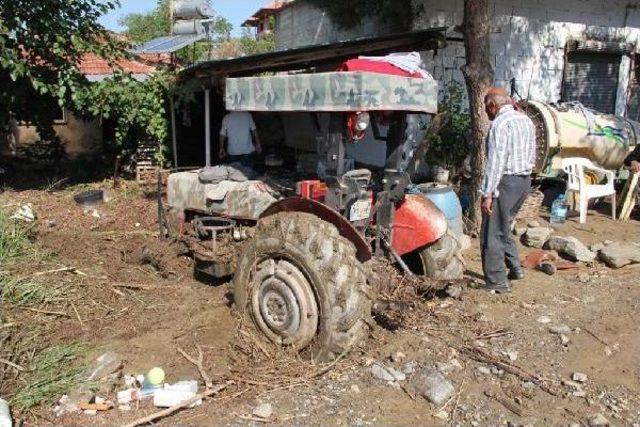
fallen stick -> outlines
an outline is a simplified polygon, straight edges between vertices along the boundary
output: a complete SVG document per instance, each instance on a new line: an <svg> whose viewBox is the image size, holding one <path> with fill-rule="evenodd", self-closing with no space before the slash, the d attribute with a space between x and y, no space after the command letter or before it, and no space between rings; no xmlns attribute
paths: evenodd
<svg viewBox="0 0 640 427"><path fill-rule="evenodd" d="M583 326L583 330L593 337L595 339L606 347L609 347L609 344L605 341L599 337L594 333L588 329L584 327Z"/></svg>
<svg viewBox="0 0 640 427"><path fill-rule="evenodd" d="M75 313L80 324L81 328L84 328L84 323L80 316L80 315L74 303L72 301L71 303L72 309L73 309Z"/></svg>
<svg viewBox="0 0 640 427"><path fill-rule="evenodd" d="M216 395L225 389L226 389L229 384L221 384L211 389L209 389L189 399L171 407L134 421L125 425L124 427L135 427L153 422L159 419L166 417L199 401Z"/></svg>
<svg viewBox="0 0 640 427"><path fill-rule="evenodd" d="M42 314L58 316L63 317L70 317L70 315L65 312L51 311L38 309L27 307L16 307L23 310L24 310Z"/></svg>
<svg viewBox="0 0 640 427"><path fill-rule="evenodd" d="M528 372L519 366L508 363L495 356L492 355L477 347L465 347L461 349L461 353L465 354L472 359L483 363L492 364L499 368L516 376L525 381L530 381L536 384L544 391L553 396L557 396L558 393L547 385L543 379L534 374Z"/></svg>
<svg viewBox="0 0 640 427"><path fill-rule="evenodd" d="M488 391L484 391L484 395L495 400L501 404L507 409L521 418L524 414L522 409L514 403L505 398L500 396L495 393Z"/></svg>
<svg viewBox="0 0 640 427"><path fill-rule="evenodd" d="M26 371L26 368L23 367L8 360L1 358L0 359L0 363L2 363L9 366L14 368L19 371L23 371L22 372Z"/></svg>
<svg viewBox="0 0 640 427"><path fill-rule="evenodd" d="M268 423L273 421L269 419L260 418L255 416L238 414L236 416L241 419L244 420L257 422L264 423Z"/></svg>
<svg viewBox="0 0 640 427"><path fill-rule="evenodd" d="M10 323L7 323L0 325L0 329L9 328L17 326L18 323L14 322Z"/></svg>
<svg viewBox="0 0 640 427"><path fill-rule="evenodd" d="M204 355L200 346L198 344L197 348L198 352L198 358L197 360L190 356L184 351L180 348L177 348L177 350L183 357L196 366L199 372L205 383L206 389L213 389L213 383L208 375L205 370L203 364L204 359Z"/></svg>
<svg viewBox="0 0 640 427"><path fill-rule="evenodd" d="M23 277L18 280L20 281L24 280L28 278L35 277L52 274L64 272L72 272L81 275L86 275L86 274L78 270L74 267L64 267L60 268L44 271L33 273Z"/></svg>

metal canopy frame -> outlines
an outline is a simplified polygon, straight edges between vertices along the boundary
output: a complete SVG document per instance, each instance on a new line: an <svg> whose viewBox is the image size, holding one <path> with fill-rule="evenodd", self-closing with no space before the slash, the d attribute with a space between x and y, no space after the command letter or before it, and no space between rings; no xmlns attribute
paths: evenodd
<svg viewBox="0 0 640 427"><path fill-rule="evenodd" d="M186 68L179 75L180 80L188 80L193 78L202 79L213 77L235 76L240 77L268 71L280 71L306 69L319 66L326 66L328 61L338 62L363 55L385 54L396 51L407 51L416 50L421 51L442 49L446 43L446 34L450 27L438 27L424 30L400 33L370 38L362 38L334 43L321 44L281 51L222 60L217 60L202 62Z"/></svg>
<svg viewBox="0 0 640 427"><path fill-rule="evenodd" d="M439 27L424 30L400 33L370 38L362 38L334 43L321 44L281 51L223 60L206 61L184 69L178 77L182 83L196 78L202 82L205 96L205 147L206 165L211 165L211 138L210 105L211 87L219 85L223 78L248 76L267 71L275 72L280 71L309 69L313 67L324 66L328 63L344 61L362 55L386 54L399 51L416 51L436 50L444 48L447 40L447 34L451 31L451 27ZM177 168L177 143L175 129L175 117L172 117L172 130L175 166ZM172 116L176 115L174 109Z"/></svg>

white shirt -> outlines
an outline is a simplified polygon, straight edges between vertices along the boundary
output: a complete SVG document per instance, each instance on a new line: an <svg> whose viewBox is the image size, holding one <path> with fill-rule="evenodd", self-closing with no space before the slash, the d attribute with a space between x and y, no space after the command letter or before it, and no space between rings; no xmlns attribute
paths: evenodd
<svg viewBox="0 0 640 427"><path fill-rule="evenodd" d="M536 132L533 122L525 114L518 112L510 105L505 105L499 111L491 126L487 139L487 161L480 192L483 197L499 197L498 187L503 175L530 175L536 161Z"/></svg>
<svg viewBox="0 0 640 427"><path fill-rule="evenodd" d="M223 118L220 134L228 139L227 149L227 153L233 156L250 154L255 151L252 139L251 132L256 130L256 126L250 112L231 112Z"/></svg>

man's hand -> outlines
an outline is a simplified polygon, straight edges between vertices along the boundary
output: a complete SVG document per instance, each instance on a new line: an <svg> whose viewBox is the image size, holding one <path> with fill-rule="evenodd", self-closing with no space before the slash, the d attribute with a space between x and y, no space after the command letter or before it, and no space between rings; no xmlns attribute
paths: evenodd
<svg viewBox="0 0 640 427"><path fill-rule="evenodd" d="M483 214L487 215L491 215L492 213L493 199L490 197L486 198L483 198L481 204L481 209Z"/></svg>
<svg viewBox="0 0 640 427"><path fill-rule="evenodd" d="M223 160L226 156L226 150L224 148L220 148L219 153L219 159Z"/></svg>
<svg viewBox="0 0 640 427"><path fill-rule="evenodd" d="M259 143L257 144L255 144L255 150L258 155L262 154L263 149L262 148L261 144Z"/></svg>
<svg viewBox="0 0 640 427"><path fill-rule="evenodd" d="M640 172L640 162L636 161L632 161L630 164L630 169L634 172Z"/></svg>

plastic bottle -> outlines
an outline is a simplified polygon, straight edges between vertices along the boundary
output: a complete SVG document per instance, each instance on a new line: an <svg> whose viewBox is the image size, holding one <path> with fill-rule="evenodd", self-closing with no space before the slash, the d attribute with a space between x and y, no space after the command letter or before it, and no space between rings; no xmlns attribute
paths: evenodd
<svg viewBox="0 0 640 427"><path fill-rule="evenodd" d="M8 403L4 400L0 398L0 427L12 427L12 420L10 410Z"/></svg>
<svg viewBox="0 0 640 427"><path fill-rule="evenodd" d="M568 205L565 198L565 194L560 194L554 201L552 204L551 211L550 222L552 226L556 227L560 226L566 222L568 211Z"/></svg>

